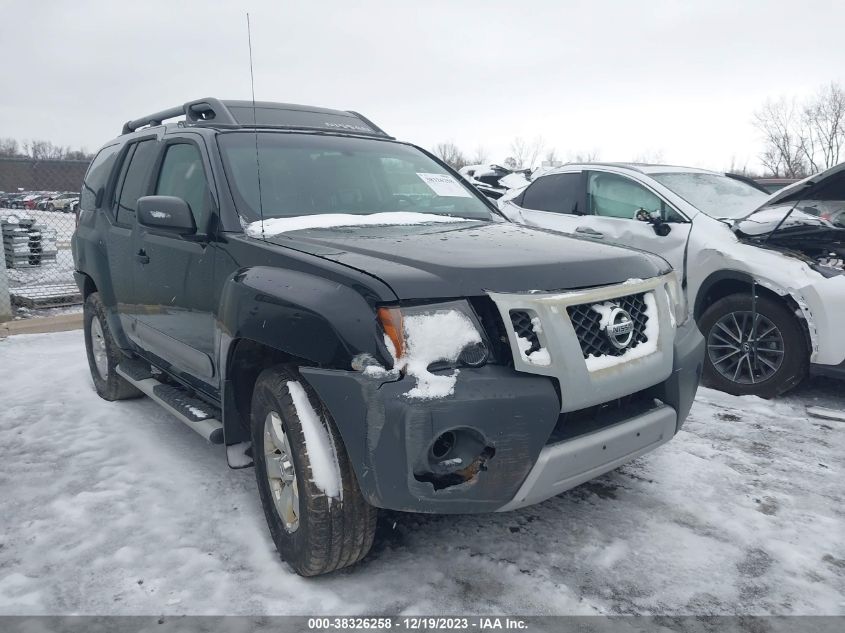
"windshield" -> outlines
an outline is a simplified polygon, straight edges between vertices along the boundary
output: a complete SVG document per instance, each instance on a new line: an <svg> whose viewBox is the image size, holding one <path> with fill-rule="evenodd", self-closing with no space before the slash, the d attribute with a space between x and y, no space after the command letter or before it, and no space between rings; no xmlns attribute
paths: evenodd
<svg viewBox="0 0 845 633"><path fill-rule="evenodd" d="M264 219L327 214L369 215L376 213L403 212L433 214L481 220L491 220L493 212L466 187L436 162L415 148L400 143L358 138L265 132L255 133L238 132L219 134L219 145L239 214L250 223L260 220L256 142L258 147L263 215Z"/></svg>
<svg viewBox="0 0 845 633"><path fill-rule="evenodd" d="M746 183L727 176L716 174L684 172L686 173L667 173L653 174L652 177L701 211L712 217L722 219L736 219L744 217L763 203L769 196L765 193Z"/></svg>

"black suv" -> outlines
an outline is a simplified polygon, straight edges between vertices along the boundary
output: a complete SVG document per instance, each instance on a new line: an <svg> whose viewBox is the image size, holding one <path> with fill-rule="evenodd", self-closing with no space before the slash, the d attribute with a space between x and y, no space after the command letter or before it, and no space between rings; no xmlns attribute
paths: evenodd
<svg viewBox="0 0 845 633"><path fill-rule="evenodd" d="M213 443L225 444L230 467L254 466L267 521L282 558L303 576L325 573L359 561L372 545L377 508L422 512L461 513L510 510L543 500L618 466L669 440L682 425L694 397L702 367L703 340L685 313L667 264L657 256L512 224L455 172L422 148L396 141L360 114L295 105L216 100L209 97L126 123L122 135L102 147L86 174L73 247L77 282L85 299L85 339L94 386L107 401L147 395Z"/></svg>

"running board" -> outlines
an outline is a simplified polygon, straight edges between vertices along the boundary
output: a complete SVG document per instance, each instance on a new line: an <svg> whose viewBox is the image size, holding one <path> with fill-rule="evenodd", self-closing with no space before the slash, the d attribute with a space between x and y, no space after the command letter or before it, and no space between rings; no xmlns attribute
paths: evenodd
<svg viewBox="0 0 845 633"><path fill-rule="evenodd" d="M216 418L219 414L214 408L203 401L188 395L184 390L162 383L151 376L148 371L144 371L132 361L128 361L124 369L124 362L116 367L116 372L131 384L155 401L186 425L213 444L224 444L223 424Z"/></svg>

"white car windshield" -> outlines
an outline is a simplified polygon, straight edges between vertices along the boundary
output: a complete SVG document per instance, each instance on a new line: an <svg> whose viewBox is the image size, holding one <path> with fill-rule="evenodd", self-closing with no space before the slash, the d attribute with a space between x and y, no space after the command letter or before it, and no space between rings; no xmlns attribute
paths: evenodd
<svg viewBox="0 0 845 633"><path fill-rule="evenodd" d="M681 172L652 174L654 179L671 190L701 211L712 217L722 219L738 219L746 216L762 204L770 195L744 182L724 175L705 173Z"/></svg>

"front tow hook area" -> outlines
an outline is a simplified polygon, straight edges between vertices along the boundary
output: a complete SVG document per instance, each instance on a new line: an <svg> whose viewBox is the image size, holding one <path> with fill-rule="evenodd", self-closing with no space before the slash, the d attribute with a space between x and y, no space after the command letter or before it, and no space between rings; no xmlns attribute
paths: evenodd
<svg viewBox="0 0 845 633"><path fill-rule="evenodd" d="M418 467L414 469L414 477L417 481L430 483L436 492L437 491L474 481L486 468L486 464L495 454L495 450L478 431L468 428L457 428L443 431L432 441Z"/></svg>

